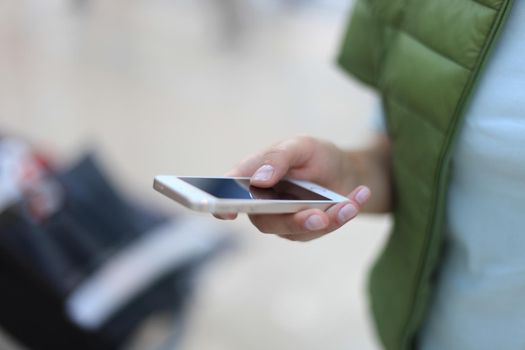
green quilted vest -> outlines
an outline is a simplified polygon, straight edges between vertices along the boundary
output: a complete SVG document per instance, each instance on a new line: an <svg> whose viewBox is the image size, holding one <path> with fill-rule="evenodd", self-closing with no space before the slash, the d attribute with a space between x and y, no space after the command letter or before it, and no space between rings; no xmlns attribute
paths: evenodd
<svg viewBox="0 0 525 350"><path fill-rule="evenodd" d="M374 87L381 93L389 135L393 141L394 227L384 250L372 269L369 284L372 310L381 340L388 350L410 349L416 347L416 335L425 316L442 250L444 216L452 150L467 105L492 48L510 10L512 0L357 0L339 59L340 66L365 83Z"/></svg>

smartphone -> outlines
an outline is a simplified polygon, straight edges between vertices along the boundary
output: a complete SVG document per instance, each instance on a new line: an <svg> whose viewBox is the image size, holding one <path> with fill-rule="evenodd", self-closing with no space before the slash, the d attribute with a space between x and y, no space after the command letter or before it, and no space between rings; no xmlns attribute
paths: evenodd
<svg viewBox="0 0 525 350"><path fill-rule="evenodd" d="M204 177L159 175L154 178L154 189L172 199L193 210L214 213L257 213L261 214L292 213L309 208L325 209L337 203L348 200L347 198L312 182L285 178L271 188L261 188L250 185L250 177Z"/></svg>

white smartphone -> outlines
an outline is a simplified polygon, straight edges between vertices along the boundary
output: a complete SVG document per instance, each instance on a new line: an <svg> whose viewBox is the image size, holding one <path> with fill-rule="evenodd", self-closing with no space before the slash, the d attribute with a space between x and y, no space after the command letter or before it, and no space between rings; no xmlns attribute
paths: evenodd
<svg viewBox="0 0 525 350"><path fill-rule="evenodd" d="M281 181L271 188L262 188L251 186L249 177L195 177L159 175L154 178L154 189L172 199L193 210L215 213L257 213L261 214L284 213L292 213L309 208L316 208L325 209L332 205L347 200L347 198L316 184L306 181L286 178Z"/></svg>

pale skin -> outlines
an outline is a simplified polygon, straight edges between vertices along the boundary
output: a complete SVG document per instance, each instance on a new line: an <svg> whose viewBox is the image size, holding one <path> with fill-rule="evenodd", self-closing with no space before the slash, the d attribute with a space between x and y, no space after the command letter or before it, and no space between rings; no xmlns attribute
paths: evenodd
<svg viewBox="0 0 525 350"><path fill-rule="evenodd" d="M344 150L329 142L306 136L301 136L280 142L244 160L226 174L230 176L251 176L251 184L260 187L271 187L285 176L311 181L342 194L347 194L348 201L333 206L324 211L319 209L308 209L292 214L249 215L250 220L261 232L274 234L293 241L309 241L323 236L339 228L356 217L361 212L381 213L391 211L390 153L391 147L388 137L383 134L377 134L370 146L362 150ZM218 215L222 219L236 219L237 213Z"/></svg>

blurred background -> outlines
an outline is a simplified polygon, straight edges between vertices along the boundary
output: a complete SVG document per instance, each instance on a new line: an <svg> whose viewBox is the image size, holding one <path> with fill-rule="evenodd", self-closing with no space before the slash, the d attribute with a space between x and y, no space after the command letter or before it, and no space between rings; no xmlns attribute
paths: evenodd
<svg viewBox="0 0 525 350"><path fill-rule="evenodd" d="M307 134L331 140L344 147L363 147L370 136L370 117L376 97L336 68L335 59L351 5L349 0L4 0L0 4L0 134L19 137L50 154L56 163L66 166L87 149L93 150L118 189L170 215L189 217L227 232L236 243L234 248L212 260L199 274L184 324L184 331L176 349L192 350L277 349L378 349L366 305L366 272L383 243L390 222L387 216L363 216L333 234L306 244L294 243L258 233L244 216L233 222L221 222L183 209L150 189L155 174L220 175L246 156L272 143L297 134ZM136 339L137 344L155 334L163 322L152 322ZM0 348L13 342L2 332Z"/></svg>

